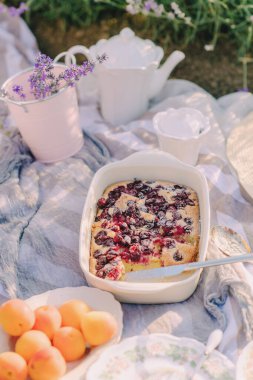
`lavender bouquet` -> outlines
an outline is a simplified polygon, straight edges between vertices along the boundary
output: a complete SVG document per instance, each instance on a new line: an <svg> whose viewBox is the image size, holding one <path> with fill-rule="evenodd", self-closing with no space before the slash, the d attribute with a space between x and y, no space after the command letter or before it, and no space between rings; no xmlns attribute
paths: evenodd
<svg viewBox="0 0 253 380"><path fill-rule="evenodd" d="M28 5L26 3L22 2L21 2L18 7L11 6L9 7L1 3L0 4L0 14L9 14L9 16L14 17L18 17L20 16L29 9Z"/></svg>
<svg viewBox="0 0 253 380"><path fill-rule="evenodd" d="M71 87L75 86L76 82L89 73L93 72L96 63L100 64L107 59L106 54L99 56L97 56L96 61L85 61L80 65L74 64L64 69L60 74L55 74L55 65L52 59L45 54L39 53L35 59L34 69L28 78L30 92L33 96L35 100L42 100L50 96L58 93L62 89L66 87ZM8 92L2 88L1 93L2 98L7 98L11 100L17 100L17 95L19 101L26 101L27 96L22 85L18 84L14 84L12 87L12 93Z"/></svg>
<svg viewBox="0 0 253 380"><path fill-rule="evenodd" d="M39 53L35 60L34 67L19 73L8 79L2 86L2 94L0 100L6 101L11 118L11 120L18 129L25 143L29 147L35 158L41 162L50 163L64 159L71 156L80 150L84 142L80 122L77 95L75 89L73 88L78 81L93 71L96 63L102 63L106 58L105 54L96 58L94 62L89 60L84 62L80 65L73 64L69 66L56 63L51 58L44 54Z"/></svg>

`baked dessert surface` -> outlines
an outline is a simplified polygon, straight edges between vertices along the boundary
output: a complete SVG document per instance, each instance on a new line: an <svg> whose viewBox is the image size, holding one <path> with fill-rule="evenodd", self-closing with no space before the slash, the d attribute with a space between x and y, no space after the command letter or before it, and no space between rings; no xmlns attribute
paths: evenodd
<svg viewBox="0 0 253 380"><path fill-rule="evenodd" d="M116 280L122 280L126 272L179 264L195 261L198 255L199 239L199 204L196 192L189 187L166 181L144 181L136 180L116 183L107 188L97 203L97 211L95 220L92 226L90 257L90 272L101 278Z"/></svg>

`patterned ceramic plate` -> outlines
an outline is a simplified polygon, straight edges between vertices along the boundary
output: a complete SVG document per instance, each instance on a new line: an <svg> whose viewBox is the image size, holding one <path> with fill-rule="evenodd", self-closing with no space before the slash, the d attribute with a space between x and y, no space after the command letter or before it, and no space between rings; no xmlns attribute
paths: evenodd
<svg viewBox="0 0 253 380"><path fill-rule="evenodd" d="M233 128L227 140L227 156L232 166L238 177L241 187L242 193L247 200L253 201L253 137L253 113L250 113L247 117L240 122L235 128Z"/></svg>
<svg viewBox="0 0 253 380"><path fill-rule="evenodd" d="M85 380L187 380L191 380L194 370L205 349L203 344L195 340L187 338L179 338L166 334L151 334L149 335L132 337L124 340L120 343L105 350L96 362L89 369ZM204 362L201 368L194 377L194 380L235 380L235 369L233 363L216 350Z"/></svg>
<svg viewBox="0 0 253 380"><path fill-rule="evenodd" d="M121 336L123 324L123 315L120 303L108 292L93 288L83 286L81 287L68 287L55 289L32 297L26 300L26 301L33 310L40 306L48 304L58 306L70 299L78 299L84 301L93 309L107 311L114 315L118 323L118 333L111 341L104 345L102 345L93 350L87 355L83 359L67 364L67 373L60 380L79 380L83 379L88 367L106 347L118 342ZM8 351L14 349L14 341L0 328L0 352Z"/></svg>
<svg viewBox="0 0 253 380"><path fill-rule="evenodd" d="M237 363L236 370L236 380L252 380L253 378L253 341L251 341L243 350L240 355Z"/></svg>

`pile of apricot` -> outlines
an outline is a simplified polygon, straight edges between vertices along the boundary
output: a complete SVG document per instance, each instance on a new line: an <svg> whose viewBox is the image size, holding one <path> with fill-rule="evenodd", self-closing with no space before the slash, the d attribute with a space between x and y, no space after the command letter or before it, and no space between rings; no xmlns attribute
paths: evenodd
<svg viewBox="0 0 253 380"><path fill-rule="evenodd" d="M94 311L84 302L80 300L70 300L64 303L59 307L48 305L42 306L33 311L25 301L18 299L12 299L2 304L0 308L0 324L5 332L15 339L15 351L5 352L0 354L0 380L26 380L29 374L31 380L57 380L66 373L66 362L73 361L80 359L84 356L88 347L98 346L107 342L114 337L117 332L118 327L115 318L110 313L102 311Z"/></svg>

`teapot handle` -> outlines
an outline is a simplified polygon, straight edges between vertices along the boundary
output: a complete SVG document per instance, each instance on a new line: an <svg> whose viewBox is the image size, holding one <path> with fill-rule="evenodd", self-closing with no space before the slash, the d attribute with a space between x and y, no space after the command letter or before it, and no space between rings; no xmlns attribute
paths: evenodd
<svg viewBox="0 0 253 380"><path fill-rule="evenodd" d="M68 51L65 51L60 53L54 58L53 62L56 63L63 57L65 56L65 62L69 67L72 64L76 64L76 59L74 55L69 53Z"/></svg>
<svg viewBox="0 0 253 380"><path fill-rule="evenodd" d="M74 55L77 54L81 54L85 56L88 60L93 61L93 59L90 53L89 49L82 45L74 45L76 46L72 46L69 50L68 48L67 54L68 53L65 58L65 62L69 67L70 63L70 57L76 56Z"/></svg>

